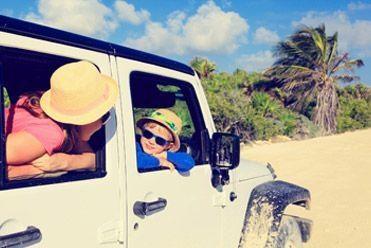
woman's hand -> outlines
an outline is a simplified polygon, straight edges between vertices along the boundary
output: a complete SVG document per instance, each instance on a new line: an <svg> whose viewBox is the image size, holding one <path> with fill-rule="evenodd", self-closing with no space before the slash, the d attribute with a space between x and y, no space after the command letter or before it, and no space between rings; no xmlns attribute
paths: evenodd
<svg viewBox="0 0 371 248"><path fill-rule="evenodd" d="M37 168L45 172L47 172L66 171L68 167L68 156L70 156L70 155L62 153L56 153L50 156L47 154L44 155L39 158L32 161L31 164Z"/></svg>

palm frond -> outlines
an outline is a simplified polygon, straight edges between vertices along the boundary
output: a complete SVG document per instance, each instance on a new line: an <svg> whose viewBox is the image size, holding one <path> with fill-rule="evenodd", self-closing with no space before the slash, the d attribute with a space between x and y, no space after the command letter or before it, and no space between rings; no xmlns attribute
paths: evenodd
<svg viewBox="0 0 371 248"><path fill-rule="evenodd" d="M334 35L329 37L328 42L330 47L329 48L329 52L326 63L328 65L328 69L327 74L332 70L333 63L337 55L338 41L338 34L336 31Z"/></svg>
<svg viewBox="0 0 371 248"><path fill-rule="evenodd" d="M300 78L308 76L312 74L317 73L316 71L307 67L305 67L297 65L278 65L270 68L265 72L268 77L271 77L279 79L287 78L288 79Z"/></svg>
<svg viewBox="0 0 371 248"><path fill-rule="evenodd" d="M325 37L324 37L316 30L312 30L311 33L314 43L316 46L318 50L319 48L321 60L323 61L325 60L326 50L326 44Z"/></svg>
<svg viewBox="0 0 371 248"><path fill-rule="evenodd" d="M349 83L353 81L358 81L360 78L358 76L347 74L343 74L339 75L335 75L333 78L336 80L339 80L345 83Z"/></svg>
<svg viewBox="0 0 371 248"><path fill-rule="evenodd" d="M355 68L358 68L364 65L364 64L363 60L359 59L355 59L351 60L348 59L348 55L341 60L342 61L336 64L338 65L334 68L333 68L331 72L333 73L337 72L341 70L346 70L351 71Z"/></svg>
<svg viewBox="0 0 371 248"><path fill-rule="evenodd" d="M307 67L311 67L311 68L315 66L315 62L311 56L310 57L306 51L305 51L295 43L291 41L284 41L286 42L282 42L278 43L274 51L275 56L277 57L281 57L282 59L277 61L276 64L287 64L282 60L283 58L288 61L287 62L287 63L304 65Z"/></svg>

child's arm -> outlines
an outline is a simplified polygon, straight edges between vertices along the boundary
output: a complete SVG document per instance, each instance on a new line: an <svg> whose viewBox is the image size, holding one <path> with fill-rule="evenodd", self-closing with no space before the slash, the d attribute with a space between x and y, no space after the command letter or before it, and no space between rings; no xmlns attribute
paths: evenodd
<svg viewBox="0 0 371 248"><path fill-rule="evenodd" d="M175 165L176 169L181 172L186 172L193 168L195 164L195 162L193 158L188 154L183 152L167 152L167 157L166 159Z"/></svg>
<svg viewBox="0 0 371 248"><path fill-rule="evenodd" d="M174 170L175 166L169 161L164 158L160 157L158 157L155 155L151 155L144 152L143 151L139 143L136 144L137 162L137 166L139 170L152 169L163 167L169 168L170 170Z"/></svg>

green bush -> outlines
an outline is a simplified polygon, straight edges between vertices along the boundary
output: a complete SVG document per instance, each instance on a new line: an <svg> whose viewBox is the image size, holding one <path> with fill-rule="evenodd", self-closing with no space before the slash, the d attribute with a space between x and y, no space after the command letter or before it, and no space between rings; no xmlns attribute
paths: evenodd
<svg viewBox="0 0 371 248"><path fill-rule="evenodd" d="M337 117L337 132L343 132L348 130L352 130L370 127L371 125L371 109L370 102L368 102L364 99L354 99L350 98L340 97L340 108L339 113Z"/></svg>
<svg viewBox="0 0 371 248"><path fill-rule="evenodd" d="M214 120L217 130L224 132L233 132L239 135L243 141L247 140L262 139L268 139L276 135L286 135L298 139L316 137L324 134L320 130L308 119L312 114L316 102L309 102L304 106L297 106L298 109L294 112L284 107L283 104L287 97L284 93L277 89L268 90L269 94L256 91L256 85L265 80L261 73L248 73L242 69L237 69L231 74L224 72L214 74L210 77L202 79L202 84L204 88ZM338 89L339 106L337 118L337 132L342 132L355 129L371 127L371 89L365 85L361 84L355 84L344 87ZM299 110L302 114L295 112Z"/></svg>
<svg viewBox="0 0 371 248"><path fill-rule="evenodd" d="M253 132L254 130L253 136L255 139L262 140L267 140L272 137L277 135L282 134L282 129L279 122L271 118L266 118L260 115L255 115L253 121L252 120L253 128Z"/></svg>
<svg viewBox="0 0 371 248"><path fill-rule="evenodd" d="M278 135L282 135L293 136L296 126L297 126L298 116L297 114L289 110L284 108L282 104L278 101L272 98L266 93L258 92L254 92L251 97L251 101L250 103L255 113L253 117L252 122L255 131L255 135L254 135L256 139L269 139L274 136Z"/></svg>
<svg viewBox="0 0 371 248"><path fill-rule="evenodd" d="M251 101L252 107L258 112L256 113L262 116L267 117L271 117L276 116L281 108L280 104L276 101L271 99L269 95L265 93L259 92L254 92L251 97Z"/></svg>
<svg viewBox="0 0 371 248"><path fill-rule="evenodd" d="M254 92L250 95L247 89L255 80L261 80L257 73L249 74L241 70L236 70L233 74L223 73L216 74L211 78L201 80L204 87L210 108L217 130L223 132L231 132L239 135L242 141L261 139L267 140L276 135L284 135L293 136L297 125L298 115L290 110L284 108L282 104L266 93L258 92Z"/></svg>
<svg viewBox="0 0 371 248"><path fill-rule="evenodd" d="M209 105L217 130L223 132L229 132L234 133L240 136L242 140L254 139L252 131L253 126L249 120L253 119L254 111L251 106L250 101L245 92L245 85L249 83L248 79L248 75L241 70L237 70L234 74L223 73L215 74L211 79L203 79L202 83Z"/></svg>
<svg viewBox="0 0 371 248"><path fill-rule="evenodd" d="M364 85L360 84L356 84L354 85L350 85L343 88L338 88L339 104L339 109L337 117L337 132L341 133L349 130L353 130L358 129L371 127L371 89Z"/></svg>
<svg viewBox="0 0 371 248"><path fill-rule="evenodd" d="M282 122L282 130L284 135L291 136L294 134L298 121L298 115L290 111L284 110L278 117L278 118L281 124Z"/></svg>

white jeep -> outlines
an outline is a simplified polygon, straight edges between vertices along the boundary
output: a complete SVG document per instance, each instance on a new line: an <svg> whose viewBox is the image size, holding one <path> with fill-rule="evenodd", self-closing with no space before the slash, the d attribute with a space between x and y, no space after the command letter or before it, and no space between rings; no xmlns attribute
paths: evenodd
<svg viewBox="0 0 371 248"><path fill-rule="evenodd" d="M239 159L239 139L233 134L217 133L198 75L188 66L165 58L109 43L0 15L0 87L1 91L0 120L1 133L0 152L0 247L88 247L138 248L155 247L219 248L242 247L299 247L310 238L311 221L297 217L285 215L285 208L292 203L309 209L310 194L307 189L282 181L276 181L272 167ZM6 90L11 102L15 102L20 94L27 91L49 89L49 79L54 70L64 64L85 59L96 65L100 72L112 76L119 84L120 96L111 112L112 118L107 125L94 136L91 144L96 150L96 171L75 171L22 180L8 180L6 171L4 119L4 95ZM181 149L193 156L196 166L188 173L171 172L165 168L149 171L137 170L135 121L155 108L170 108L182 116L185 128L181 135Z"/></svg>

